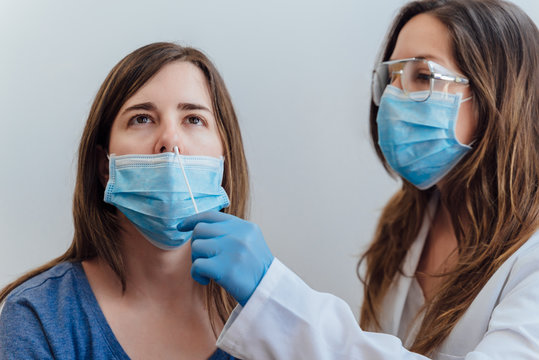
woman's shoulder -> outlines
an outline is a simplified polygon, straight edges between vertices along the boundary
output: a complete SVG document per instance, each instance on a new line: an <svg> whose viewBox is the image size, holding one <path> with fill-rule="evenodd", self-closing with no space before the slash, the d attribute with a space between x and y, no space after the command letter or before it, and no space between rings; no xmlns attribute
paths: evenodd
<svg viewBox="0 0 539 360"><path fill-rule="evenodd" d="M79 285L82 279L83 274L80 262L62 262L43 272L27 280L11 291L7 297L5 302L17 302L21 301L30 302L43 302L50 297L54 297L57 301L60 293L66 293Z"/></svg>
<svg viewBox="0 0 539 360"><path fill-rule="evenodd" d="M525 267L528 271L539 272L539 230L537 230L520 248L516 250L514 254L507 261L513 260L511 263L512 272L518 269L520 273Z"/></svg>
<svg viewBox="0 0 539 360"><path fill-rule="evenodd" d="M526 261L526 259L537 259L539 256L539 229L537 229L527 241L522 244L519 249L518 248L512 256L521 261ZM539 261L538 264L539 266Z"/></svg>
<svg viewBox="0 0 539 360"><path fill-rule="evenodd" d="M58 358L127 359L128 357L115 339L97 303L80 262L63 262L24 282L9 294L0 312L0 360L6 353L11 358Z"/></svg>
<svg viewBox="0 0 539 360"><path fill-rule="evenodd" d="M489 281L489 283L499 284L501 293L497 301L502 301L506 296L517 293L515 292L521 288L527 291L532 290L534 293L534 297L539 296L539 291L537 291L539 284L539 231L537 231L524 243L506 260L501 265ZM533 286L528 286L533 283Z"/></svg>

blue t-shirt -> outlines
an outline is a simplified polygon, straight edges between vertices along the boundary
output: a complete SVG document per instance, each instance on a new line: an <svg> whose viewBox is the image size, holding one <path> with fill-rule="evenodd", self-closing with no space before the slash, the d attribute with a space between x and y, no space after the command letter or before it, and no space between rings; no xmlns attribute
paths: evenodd
<svg viewBox="0 0 539 360"><path fill-rule="evenodd" d="M13 290L7 298L0 314L0 359L129 359L110 328L97 302L80 262L71 263L67 262L58 265L39 275L32 278ZM230 360L235 358L218 349L208 360Z"/></svg>

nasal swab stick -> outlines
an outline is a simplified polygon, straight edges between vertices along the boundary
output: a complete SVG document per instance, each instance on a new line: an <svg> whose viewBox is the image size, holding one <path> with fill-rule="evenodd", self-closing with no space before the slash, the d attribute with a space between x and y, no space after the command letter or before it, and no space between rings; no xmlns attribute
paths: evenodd
<svg viewBox="0 0 539 360"><path fill-rule="evenodd" d="M199 213L196 202L195 202L189 182L185 172L182 160L177 147L176 145L174 148L174 154L175 152L177 158L185 180L194 208L197 215Z"/></svg>

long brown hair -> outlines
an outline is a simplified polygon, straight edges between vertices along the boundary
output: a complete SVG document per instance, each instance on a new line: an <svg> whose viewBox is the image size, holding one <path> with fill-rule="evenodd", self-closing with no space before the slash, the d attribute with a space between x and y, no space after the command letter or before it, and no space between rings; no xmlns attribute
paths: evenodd
<svg viewBox="0 0 539 360"><path fill-rule="evenodd" d="M150 44L136 50L121 60L110 72L98 91L90 111L81 139L78 154L78 165L73 204L74 234L72 244L64 254L44 265L24 275L4 288L0 293L0 303L4 300L11 290L31 278L62 262L69 261L73 262L87 260L97 256L106 261L118 276L124 291L126 286L124 262L119 246L119 227L115 208L103 201L104 187L99 178L99 148L108 149L109 137L112 124L122 105L165 65L175 61L187 61L198 67L203 73L206 79L224 151L225 160L223 182L223 186L230 198L230 206L224 211L242 218L246 216L247 202L249 189L247 167L239 125L229 94L221 77L211 61L201 52L193 48L163 42ZM215 283L211 282L205 289L205 300L212 325L215 332L216 319L225 322L236 303L234 299Z"/></svg>
<svg viewBox="0 0 539 360"><path fill-rule="evenodd" d="M425 315L417 336L410 350L427 355L431 354L446 338L488 280L504 261L520 247L539 228L539 31L531 19L518 7L508 2L496 0L424 0L411 2L403 7L391 26L379 60L388 60L393 51L400 31L411 18L422 13L428 13L443 22L450 32L456 64L470 81L478 124L474 149L446 176L441 201L450 213L458 244L458 260L452 270L444 274L444 281L433 297L424 307ZM417 235L429 200L434 190L420 191L403 179L403 186L386 205L380 218L373 242L358 264L358 275L363 261L367 263L365 277L359 276L364 285L364 300L361 310L360 326L365 329L379 330L380 305L396 275L403 272L401 268L406 254ZM371 137L378 156L386 168L391 173L378 145L376 120L378 108L371 102L370 121Z"/></svg>

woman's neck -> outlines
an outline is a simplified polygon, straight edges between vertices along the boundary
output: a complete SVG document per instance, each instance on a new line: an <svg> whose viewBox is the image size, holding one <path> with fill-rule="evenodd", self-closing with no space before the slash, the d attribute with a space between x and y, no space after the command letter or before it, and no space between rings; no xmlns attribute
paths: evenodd
<svg viewBox="0 0 539 360"><path fill-rule="evenodd" d="M154 246L130 223L122 222L120 236L122 257L126 276L126 289L123 293L120 280L111 268L103 259L97 258L83 262L83 266L93 291L104 315L116 338L130 357L151 358L158 352L165 357L172 358L182 354L182 358L188 359L207 358L215 351L216 336L214 331L220 332L222 324L217 324L217 329L212 328L204 299L204 287L196 282L190 276L191 260L190 242L175 250L165 251Z"/></svg>
<svg viewBox="0 0 539 360"><path fill-rule="evenodd" d="M122 256L124 261L126 278L126 290L123 296L143 301L148 300L166 303L170 301L177 303L178 299L182 299L183 304L192 302L202 304L203 287L190 276L191 262L191 247L189 242L173 250L162 250L151 244L126 218L120 236Z"/></svg>
<svg viewBox="0 0 539 360"><path fill-rule="evenodd" d="M451 216L447 208L441 203L439 203L428 234L416 272L417 278L422 288L424 295L427 300L431 299L436 292L443 281L443 277L438 276L449 271L456 262L458 254L458 245L451 219Z"/></svg>

